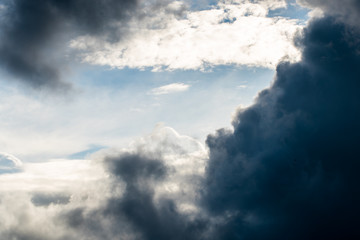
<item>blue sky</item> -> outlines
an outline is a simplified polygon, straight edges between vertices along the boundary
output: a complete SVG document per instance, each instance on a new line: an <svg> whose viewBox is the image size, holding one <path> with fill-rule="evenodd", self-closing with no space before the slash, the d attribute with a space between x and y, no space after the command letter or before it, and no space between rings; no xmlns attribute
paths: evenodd
<svg viewBox="0 0 360 240"><path fill-rule="evenodd" d="M133 53L140 56L132 56L121 65L116 64L117 59L105 55L116 51L116 45L110 45L104 54L106 60L98 62L92 54L102 52L102 46L98 50L94 45L88 49L80 48L78 53L66 49L63 53L67 54L60 73L64 81L73 84L73 90L65 94L53 93L47 89L29 89L11 75L3 71L2 80L2 99L13 99L15 107L7 102L3 108L7 116L1 120L7 134L0 141L0 145L4 152L12 153L25 161L45 161L50 158L61 158L72 156L78 152L91 151L92 146L115 147L124 147L134 139L150 133L155 126L159 123L172 127L183 134L193 137L203 142L208 134L222 127L230 128L232 116L239 106L250 106L258 92L271 84L274 73L274 64L279 60L277 55L273 60L271 52L265 55L265 60L253 58L262 48L263 41L270 41L291 26L301 28L307 18L306 11L291 3L284 7L253 4L244 19L238 22L249 21L255 17L256 25L264 21L268 24L279 24L269 35L250 44L260 46L238 61L236 56L241 56L246 49L247 45L234 56L230 54L220 55L229 49L225 43L221 43L221 38L213 43L203 40L215 47L213 56L207 56L200 53L194 57L201 57L206 65L197 65L196 60L190 65L185 62L178 66L174 66L169 69L166 64L174 65L173 60L162 55L157 56L147 55L147 59L141 60L142 54L150 49L144 49ZM197 4L191 3L183 16L178 19L172 17L170 13L164 12L162 18L166 17L172 21L182 21L186 15L196 17L203 16L204 20L226 8L234 10L227 10L232 14L243 14L230 11L240 11L245 8L240 4L228 2L220 3L204 1ZM153 94L154 89L171 84L182 84L187 87L182 90L159 95ZM230 41L225 34L223 39L236 46L236 41L241 41L241 36L233 35L234 28L228 30L219 25L224 33L229 32ZM124 43L127 49L134 47L133 42L142 41L143 35L131 35ZM181 52L176 52L169 41L170 48L163 47L155 54L161 54L160 50L179 58ZM270 46L293 45L290 37L284 42L270 42ZM297 21L289 23L269 22L272 17ZM70 41L70 46L74 49L74 42L85 41L78 38ZM32 147L24 148L24 141L31 142ZM182 2L174 2L171 9L177 8ZM210 32L218 25L209 25ZM264 15L257 11L270 11ZM103 41L99 38L89 42ZM294 53L284 51L283 55ZM138 21L137 26L144 28ZM158 21L151 16L152 21ZM152 34L162 34L157 31ZM280 0L276 4L283 4ZM157 63L157 59L164 59Z"/></svg>

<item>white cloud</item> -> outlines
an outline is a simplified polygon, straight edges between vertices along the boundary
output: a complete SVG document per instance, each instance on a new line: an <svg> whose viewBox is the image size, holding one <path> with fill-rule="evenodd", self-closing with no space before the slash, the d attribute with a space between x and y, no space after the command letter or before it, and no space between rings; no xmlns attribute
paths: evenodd
<svg viewBox="0 0 360 240"><path fill-rule="evenodd" d="M81 222L88 212L90 219L95 218L97 229L108 233L109 227L114 225L111 218L103 218L96 214L107 205L109 199L120 198L125 186L121 181L116 180L116 188L113 183L114 179L104 167L104 159L113 157L118 158L123 153L143 154L147 156L156 156L163 161L170 171L165 180L154 187L155 198L161 198L172 199L181 213L196 214L198 210L196 199L198 193L197 184L204 173L205 162L208 157L207 153L203 145L193 138L179 134L171 128L158 125L152 133L135 141L127 149L102 150L93 155L93 160L55 160L39 163L24 163L24 172L0 175L0 193L1 197L0 206L0 235L5 239L49 239L53 240L62 239L115 239L109 230L109 237L100 236L93 236L94 232L75 223L69 226L65 217L72 213L79 211L77 219ZM121 222L121 229L117 232L116 239L139 239L134 237L128 237L132 230L127 227L127 222Z"/></svg>
<svg viewBox="0 0 360 240"><path fill-rule="evenodd" d="M185 91L189 89L190 85L189 85L182 83L172 83L174 84L170 84L156 88L152 89L149 93L153 95L162 95Z"/></svg>
<svg viewBox="0 0 360 240"><path fill-rule="evenodd" d="M116 68L150 68L154 71L182 69L204 69L217 65L230 64L274 68L279 61L285 57L291 60L299 60L300 53L292 44L293 35L301 28L297 21L279 17L273 18L267 17L268 10L286 6L284 1L259 1L255 3L237 0L239 1L221 1L215 8L199 11L188 11L181 17L164 9L153 16L148 16L137 22L133 22L129 30L131 34L121 41L116 43L107 42L87 36L78 37L69 43L72 48L84 51L82 57L83 61L97 65L106 65ZM172 4L171 9L175 7L180 8L181 4Z"/></svg>

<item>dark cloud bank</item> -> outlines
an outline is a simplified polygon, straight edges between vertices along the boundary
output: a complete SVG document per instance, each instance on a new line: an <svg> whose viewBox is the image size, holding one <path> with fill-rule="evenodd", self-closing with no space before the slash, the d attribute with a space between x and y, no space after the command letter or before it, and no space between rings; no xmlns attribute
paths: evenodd
<svg viewBox="0 0 360 240"><path fill-rule="evenodd" d="M105 165L112 179L114 189L121 181L126 187L121 195L107 198L103 207L88 212L85 206L65 212L60 218L71 230L79 233L77 239L219 239L261 240L266 239L360 239L359 217L360 209L359 141L360 137L360 25L355 24L360 15L357 1L344 1L338 12L332 8L338 1L311 1L312 6L319 6L328 11L323 18L313 20L296 41L303 52L303 59L298 63L279 63L273 85L260 93L254 105L239 111L233 123L234 131L221 130L207 138L210 155L200 198L197 204L203 214L195 217L181 213L172 199L156 199L154 187L166 179L171 172L161 159L141 154L125 154L105 159ZM34 239L17 237L16 231L12 231L11 239ZM132 235L122 235L130 231Z"/></svg>
<svg viewBox="0 0 360 240"><path fill-rule="evenodd" d="M217 239L347 239L359 239L360 235L359 221L360 179L359 143L360 137L360 25L355 25L355 17L360 22L359 1L310 1L315 6L322 6L331 13L321 19L314 20L305 30L303 36L296 41L303 50L302 62L293 64L283 63L278 66L275 80L271 88L262 91L254 105L246 109L240 110L234 122L234 132L219 130L216 135L208 136L207 143L210 149L210 160L207 171L204 202L209 211L216 215L231 213L226 223L219 227ZM339 5L339 13L334 7Z"/></svg>
<svg viewBox="0 0 360 240"><path fill-rule="evenodd" d="M119 25L115 28L116 23L124 24L132 17L138 5L138 0L39 0L35 1L23 0L9 0L4 1L6 8L2 10L1 22L0 49L0 62L3 68L20 80L36 88L45 86L54 89L67 89L70 85L62 80L60 74L60 68L64 66L59 60L54 49L57 48L56 43L59 38L64 37L61 33L64 33L98 35L105 33L112 33L113 37L117 38L122 34L119 31Z"/></svg>

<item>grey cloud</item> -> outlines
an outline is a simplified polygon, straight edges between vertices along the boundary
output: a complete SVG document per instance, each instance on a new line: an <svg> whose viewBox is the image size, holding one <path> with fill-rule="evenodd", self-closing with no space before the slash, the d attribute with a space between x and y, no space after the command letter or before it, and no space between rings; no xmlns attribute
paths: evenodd
<svg viewBox="0 0 360 240"><path fill-rule="evenodd" d="M71 195L70 197L68 194L56 193L35 193L32 198L31 201L35 206L49 206L50 204L54 204L56 205L61 204L59 205L69 204Z"/></svg>
<svg viewBox="0 0 360 240"><path fill-rule="evenodd" d="M189 212L181 208L181 203L191 201L197 206L192 199L192 190L188 190L192 185L199 184L197 169L189 171L190 166L198 168L201 162L199 154L203 149L196 140L180 136L170 128L160 128L148 137L141 139L134 149L128 151L114 152L110 150L99 152L96 157L102 165L93 165L91 166L105 171L108 176L100 179L96 184L92 182L87 186L68 186L68 192L56 192L46 191L46 186L42 192L29 193L21 191L17 194L3 193L0 197L1 202L0 207L2 214L0 218L0 234L7 239L45 239L52 240L75 239L97 240L130 239L134 240L141 239L190 239L209 239L209 229L212 225L210 220L196 211ZM163 189L163 184L186 185L179 193L169 193ZM187 164L179 166L174 156L188 160Z"/></svg>
<svg viewBox="0 0 360 240"><path fill-rule="evenodd" d="M126 186L124 194L121 198L113 198L109 200L105 210L106 215L116 218L119 216L129 221L134 227L136 232L140 232L143 239L199 239L199 235L206 226L206 222L200 220L190 221L187 217L180 214L173 200L169 199L161 199L156 203L154 197L154 191L151 186L151 182L155 180L154 184L165 177L167 172L166 167L162 161L156 159L152 159L145 156L129 154L126 154L115 159L107 159L110 171L125 182Z"/></svg>
<svg viewBox="0 0 360 240"><path fill-rule="evenodd" d="M293 64L287 63L279 63L273 85L260 93L254 105L248 108L240 110L233 123L234 131L219 130L215 135L210 135L207 140L210 151L210 159L207 167L204 203L214 216L226 216L217 230L216 239L294 239L358 239L360 235L358 223L360 192L358 186L360 165L358 160L360 153L358 145L360 137L360 81L360 29L329 10L326 17L312 21L304 31L303 36L297 40L303 51L302 61ZM354 7L355 1L339 1L344 9ZM326 1L328 4L325 9L335 7L334 1ZM356 15L358 22L360 18Z"/></svg>
<svg viewBox="0 0 360 240"><path fill-rule="evenodd" d="M100 35L106 32L109 37L111 32L114 39L121 37L121 25L127 22L132 16L138 5L138 0L61 0L63 1L55 0L31 1L23 0L9 0L3 3L6 4L6 8L3 12L1 27L2 27L0 46L0 62L5 70L24 82L35 88L46 87L57 89L65 90L71 87L70 83L64 82L61 78L61 73L60 69L64 67L63 63L59 60L55 60L59 54L55 43L60 39L64 42L64 34L59 34L64 31L73 32L69 35L87 34L92 35Z"/></svg>
<svg viewBox="0 0 360 240"><path fill-rule="evenodd" d="M357 0L340 0L342 1L336 0L297 0L299 4L312 8L317 7L322 9L325 11L326 15L331 15L336 17L341 18L341 20L345 21L349 24L357 26L360 26L360 24L358 20L358 17L360 13L360 2Z"/></svg>
<svg viewBox="0 0 360 240"><path fill-rule="evenodd" d="M113 186L115 189L120 183L125 183L125 189L121 196L113 196L106 200L106 204L102 207L92 212L86 216L81 209L76 210L66 217L68 225L74 228L90 229L88 226L93 224L94 219L109 219L111 223L109 227L110 231L104 233L103 229L96 228L95 234L110 235L102 239L111 239L126 233L119 231L119 229L131 229L131 232L136 236L135 239L200 239L207 225L207 221L199 219L192 220L187 216L179 212L175 203L172 199L168 199L164 198L156 199L154 187L166 178L168 171L166 166L162 160L150 158L141 154L131 154L125 153L118 156L105 159L106 168L108 168L114 179Z"/></svg>

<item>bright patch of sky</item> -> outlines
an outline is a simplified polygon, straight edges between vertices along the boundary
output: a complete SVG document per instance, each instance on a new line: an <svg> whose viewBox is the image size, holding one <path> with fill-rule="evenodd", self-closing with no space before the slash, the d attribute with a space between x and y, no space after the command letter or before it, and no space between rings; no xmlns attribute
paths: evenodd
<svg viewBox="0 0 360 240"><path fill-rule="evenodd" d="M151 131L157 123L161 122L176 129L183 134L191 136L203 141L210 132L222 127L230 127L231 115L239 104L249 105L258 91L268 86L274 72L268 69L242 68L231 66L216 67L212 72L188 71L156 72L125 69L120 71L97 67L84 67L82 71L73 77L78 86L78 94L70 98L62 97L57 98L36 92L25 92L9 84L0 90L0 110L3 114L0 120L0 146L3 151L13 153L24 161L43 161L48 158L61 157L81 158L96 150L106 147L116 146L121 147L125 146L133 139ZM156 89L164 91L164 86L168 86L168 94L148 94ZM188 91L172 91L180 87Z"/></svg>

